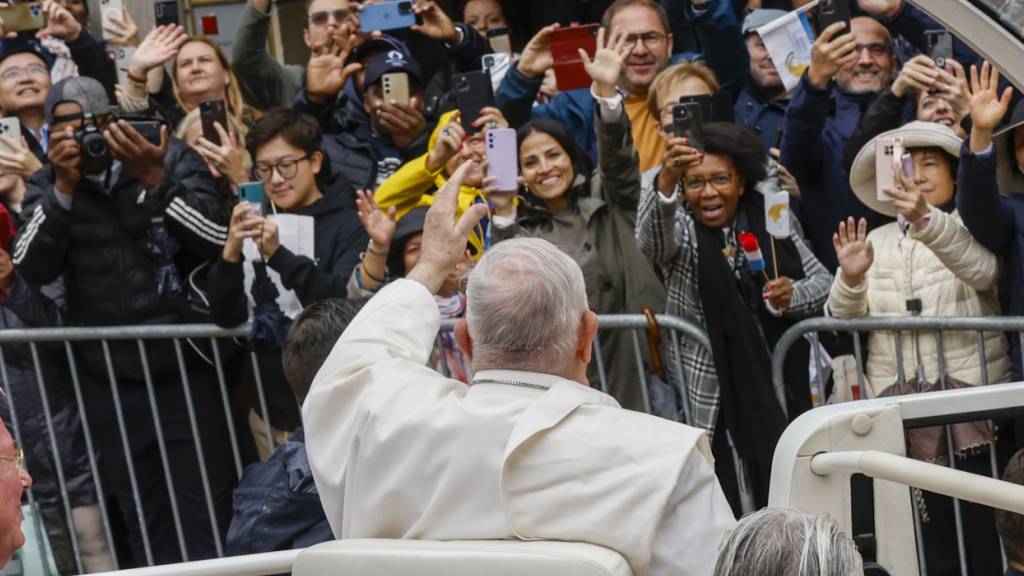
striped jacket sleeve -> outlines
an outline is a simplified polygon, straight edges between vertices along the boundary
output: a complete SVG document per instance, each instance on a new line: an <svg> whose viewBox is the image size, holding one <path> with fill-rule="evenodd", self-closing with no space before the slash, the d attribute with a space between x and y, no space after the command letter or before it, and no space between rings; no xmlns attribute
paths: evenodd
<svg viewBox="0 0 1024 576"><path fill-rule="evenodd" d="M29 180L27 196L39 198L24 220L13 242L11 252L12 261L21 276L31 284L39 286L52 282L62 274L70 238L68 231L71 220L70 212L57 197L58 192L51 187L48 182Z"/></svg>
<svg viewBox="0 0 1024 576"><path fill-rule="evenodd" d="M227 237L228 213L214 180L201 157L185 144L175 140L165 162L166 170L165 180L151 197L161 204L167 226L185 249L205 259L215 259L219 257Z"/></svg>

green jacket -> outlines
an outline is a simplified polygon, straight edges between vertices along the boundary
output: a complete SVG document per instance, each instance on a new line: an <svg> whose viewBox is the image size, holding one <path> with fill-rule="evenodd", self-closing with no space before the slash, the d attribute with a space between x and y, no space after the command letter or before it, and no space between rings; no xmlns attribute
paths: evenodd
<svg viewBox="0 0 1024 576"><path fill-rule="evenodd" d="M543 238L560 247L578 263L583 271L590 308L599 314L639 314L646 305L659 314L664 310L666 294L650 260L640 251L634 236L637 209L641 187L638 157L634 146L628 117L623 110L618 121L608 122L601 119L599 111L595 109L599 164L590 181L589 190L576 189L572 193L578 200L564 212L552 213L541 203L532 198L520 199L515 224L504 228L494 227L492 234L495 241L518 236ZM631 334L625 330L605 331L600 343L610 392L625 408L644 409ZM584 178L578 175L574 187L584 186ZM592 374L596 365L591 362ZM591 380L597 386L596 377Z"/></svg>
<svg viewBox="0 0 1024 576"><path fill-rule="evenodd" d="M255 8L250 0L246 5L242 13L234 41L232 63L244 100L251 106L262 111L281 106L289 107L296 92L304 83L305 67L297 65L283 65L271 56L267 47L271 15Z"/></svg>

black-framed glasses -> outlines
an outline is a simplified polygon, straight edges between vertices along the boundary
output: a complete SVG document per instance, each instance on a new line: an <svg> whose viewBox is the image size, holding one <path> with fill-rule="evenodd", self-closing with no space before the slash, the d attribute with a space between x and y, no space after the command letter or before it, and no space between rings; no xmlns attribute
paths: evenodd
<svg viewBox="0 0 1024 576"><path fill-rule="evenodd" d="M315 25L320 26L326 25L329 19L333 17L336 22L340 24L344 22L351 14L349 10L343 9L336 9L338 10L326 11L318 11L309 14L309 22Z"/></svg>
<svg viewBox="0 0 1024 576"><path fill-rule="evenodd" d="M286 180L291 180L296 176L299 163L310 159L311 155L308 154L300 158L294 159L284 159L274 164L262 163L256 163L254 167L254 171L256 175L261 181L268 182L272 180L275 169L281 177Z"/></svg>
<svg viewBox="0 0 1024 576"><path fill-rule="evenodd" d="M666 34L659 32L652 31L640 34L631 34L626 36L626 42L629 46L633 46L639 39L648 48L654 48L660 45L666 38Z"/></svg>
<svg viewBox="0 0 1024 576"><path fill-rule="evenodd" d="M15 463L15 469L17 474L20 474L24 467L24 457L22 449L16 449L13 455L4 455L0 456L0 461L9 461Z"/></svg>
<svg viewBox="0 0 1024 576"><path fill-rule="evenodd" d="M44 66L37 64L33 64L25 67L12 67L4 71L0 76L0 80L7 82L17 81L26 76L32 76L38 78L44 78L48 76L49 72Z"/></svg>
<svg viewBox="0 0 1024 576"><path fill-rule="evenodd" d="M688 177L683 181L686 191L697 192L703 191L709 182L717 191L726 191L728 187L732 184L733 178L733 173L720 173L715 174L708 178L697 176Z"/></svg>

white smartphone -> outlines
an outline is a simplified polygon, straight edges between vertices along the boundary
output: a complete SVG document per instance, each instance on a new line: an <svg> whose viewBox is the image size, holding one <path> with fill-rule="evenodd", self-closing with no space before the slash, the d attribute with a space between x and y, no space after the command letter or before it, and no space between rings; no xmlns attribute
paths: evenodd
<svg viewBox="0 0 1024 576"><path fill-rule="evenodd" d="M119 84L124 85L127 81L127 75L131 60L136 50L136 46L126 46L122 47L112 48Z"/></svg>
<svg viewBox="0 0 1024 576"><path fill-rule="evenodd" d="M902 170L902 161L904 150L902 138L885 138L878 141L876 145L875 156L876 184L876 196L878 201L889 202L893 200L883 189L888 188L895 188L897 184L896 174L898 170Z"/></svg>
<svg viewBox="0 0 1024 576"><path fill-rule="evenodd" d="M106 28L107 28L112 16L114 16L123 21L124 17L124 11L123 0L100 0L100 7L104 39L106 36Z"/></svg>
<svg viewBox="0 0 1024 576"><path fill-rule="evenodd" d="M16 143L19 142L22 136L21 131L20 120L16 117L13 116L9 117L0 118L0 134L12 138ZM14 152L17 151L13 149L0 139L0 149L10 152Z"/></svg>
<svg viewBox="0 0 1024 576"><path fill-rule="evenodd" d="M482 56L481 61L481 68L490 75L492 86L495 92L501 84L511 65L511 56L506 53L495 53Z"/></svg>
<svg viewBox="0 0 1024 576"><path fill-rule="evenodd" d="M396 72L382 75L382 86L384 97L386 102L394 102L408 105L410 100L408 76L405 72Z"/></svg>

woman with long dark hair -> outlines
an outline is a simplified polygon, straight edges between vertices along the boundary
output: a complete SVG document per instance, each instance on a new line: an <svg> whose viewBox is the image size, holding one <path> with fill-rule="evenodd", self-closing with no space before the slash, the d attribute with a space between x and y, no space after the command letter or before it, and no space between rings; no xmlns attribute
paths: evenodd
<svg viewBox="0 0 1024 576"><path fill-rule="evenodd" d="M667 313L688 319L706 328L713 348L709 351L695 343L684 342L681 359L685 372L691 425L705 428L712 436L718 477L735 511L740 507L731 443L744 463L758 508L765 505L772 457L776 443L789 417L811 406L807 384L808 349L789 354L786 365L787 389L776 391L771 380L770 351L785 330L800 319L820 313L833 278L815 258L797 229L786 238L771 238L766 229L764 195L776 180L767 178L767 155L754 133L734 124L714 123L705 125L703 149L698 151L683 137L670 138L662 165L644 174L636 234L640 248L662 268L668 287ZM753 237L761 251L759 270L756 253L749 249Z"/></svg>

